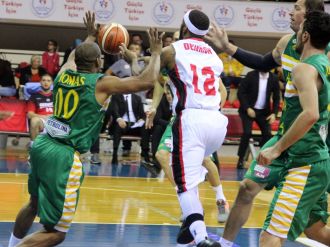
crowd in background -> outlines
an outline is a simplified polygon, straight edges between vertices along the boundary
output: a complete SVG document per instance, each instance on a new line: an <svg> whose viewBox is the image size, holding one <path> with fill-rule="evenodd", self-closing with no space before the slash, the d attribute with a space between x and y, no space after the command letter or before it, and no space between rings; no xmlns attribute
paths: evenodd
<svg viewBox="0 0 330 247"><path fill-rule="evenodd" d="M242 77L244 66L235 59L224 53L220 53L219 56L223 62L224 68L221 78L228 91L225 107L239 108L239 114L242 120L243 128L242 140L238 152L239 160L236 168L242 168L244 164L243 158L246 152L248 140L251 136L252 125L253 121L257 123L262 133L262 144L271 137L271 125L277 116L280 103L280 90L284 91L284 85L277 80L281 77L280 71L268 72L253 72L254 76ZM33 55L29 62L23 61L16 68L12 68L10 62L4 58L0 58L0 97L14 97L19 98L19 91L24 91L24 99L29 101L27 116L29 120L30 131L32 143L37 134L43 130L43 122L52 111L52 96L51 92L52 83L61 67L57 41L50 39L47 43L47 47L42 56ZM153 129L147 131L144 126L146 117L145 113L148 103L152 98L152 90L126 95L114 95L109 104L102 130L106 135L111 135L113 139L113 153L112 164L118 163L118 150L122 135L136 136L140 138L142 161L156 163L155 155L158 144L167 124L171 117L171 106L172 96L170 90L167 90L160 104ZM134 74L129 63L119 55L104 54L103 72L107 75L117 76L123 78ZM149 60L145 58L150 55L142 36L138 34L131 34L131 40L128 49L136 53L138 57L138 64L141 72ZM91 149L91 163L99 164L100 143L98 139ZM163 37L163 47L167 46L179 39L179 31L172 34L168 34ZM76 38L71 46L66 49L63 59L62 65L65 63L71 51L75 49L82 41ZM129 156L132 144L130 140L123 140L122 156ZM253 92L245 89L250 85L251 80L260 81L262 86L257 86ZM271 87L267 86L262 78L271 78ZM258 97L262 97L262 104Z"/></svg>

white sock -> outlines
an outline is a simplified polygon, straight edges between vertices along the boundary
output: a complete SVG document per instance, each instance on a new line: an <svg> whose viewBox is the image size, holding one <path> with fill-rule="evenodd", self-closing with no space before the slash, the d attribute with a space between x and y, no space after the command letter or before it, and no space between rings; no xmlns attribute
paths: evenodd
<svg viewBox="0 0 330 247"><path fill-rule="evenodd" d="M234 243L221 237L219 243L220 243L222 247L233 247Z"/></svg>
<svg viewBox="0 0 330 247"><path fill-rule="evenodd" d="M220 185L216 187L212 187L213 189L216 193L216 200L219 201L217 200L222 200L226 201L226 200L225 196L223 192L222 186L220 183Z"/></svg>
<svg viewBox="0 0 330 247"><path fill-rule="evenodd" d="M208 236L206 230L206 226L204 222L204 221L199 220L192 223L189 228L190 231L193 236L197 246L201 241L206 240Z"/></svg>
<svg viewBox="0 0 330 247"><path fill-rule="evenodd" d="M13 232L10 237L10 238L9 242L8 247L14 247L20 243L22 239L20 239L14 236Z"/></svg>

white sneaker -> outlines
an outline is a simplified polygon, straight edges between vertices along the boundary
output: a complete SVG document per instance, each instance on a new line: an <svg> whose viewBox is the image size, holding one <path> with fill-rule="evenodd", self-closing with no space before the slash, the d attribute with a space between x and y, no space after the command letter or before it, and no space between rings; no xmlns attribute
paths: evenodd
<svg viewBox="0 0 330 247"><path fill-rule="evenodd" d="M215 203L217 203L218 211L218 222L221 223L225 223L227 221L230 211L229 207L229 203L227 201L221 200L219 200Z"/></svg>
<svg viewBox="0 0 330 247"><path fill-rule="evenodd" d="M179 244L177 243L176 247L195 247L196 246L195 241L190 242L192 243L186 244Z"/></svg>

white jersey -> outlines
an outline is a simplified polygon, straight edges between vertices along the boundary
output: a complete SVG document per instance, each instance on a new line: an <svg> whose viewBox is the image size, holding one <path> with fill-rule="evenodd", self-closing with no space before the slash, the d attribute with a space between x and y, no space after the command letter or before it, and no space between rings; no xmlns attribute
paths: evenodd
<svg viewBox="0 0 330 247"><path fill-rule="evenodd" d="M212 110L218 110L220 105L221 97L219 91L219 77L223 70L223 63L213 49L201 39L194 38L190 38L171 43L175 50L175 68L168 72L173 85L171 85L174 95L173 103L174 103L176 113L188 108ZM173 87L174 84L175 90Z"/></svg>

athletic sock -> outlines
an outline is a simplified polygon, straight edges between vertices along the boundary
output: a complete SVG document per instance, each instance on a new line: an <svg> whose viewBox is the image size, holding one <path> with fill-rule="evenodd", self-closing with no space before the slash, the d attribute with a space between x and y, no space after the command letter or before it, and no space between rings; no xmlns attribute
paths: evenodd
<svg viewBox="0 0 330 247"><path fill-rule="evenodd" d="M206 239L207 239L206 225L205 225L204 221L198 220L199 221L195 221L190 225L189 229L195 240L196 245L197 245L202 241Z"/></svg>
<svg viewBox="0 0 330 247"><path fill-rule="evenodd" d="M225 239L222 237L221 236L219 243L220 243L222 247L233 247L234 245L234 243L230 241Z"/></svg>
<svg viewBox="0 0 330 247"><path fill-rule="evenodd" d="M9 242L8 247L14 247L20 243L22 239L20 239L14 236L13 232L10 237L10 238Z"/></svg>
<svg viewBox="0 0 330 247"><path fill-rule="evenodd" d="M216 200L219 201L217 200L222 200L226 201L225 195L224 195L222 186L220 183L220 185L216 187L212 187L213 189L216 193Z"/></svg>

